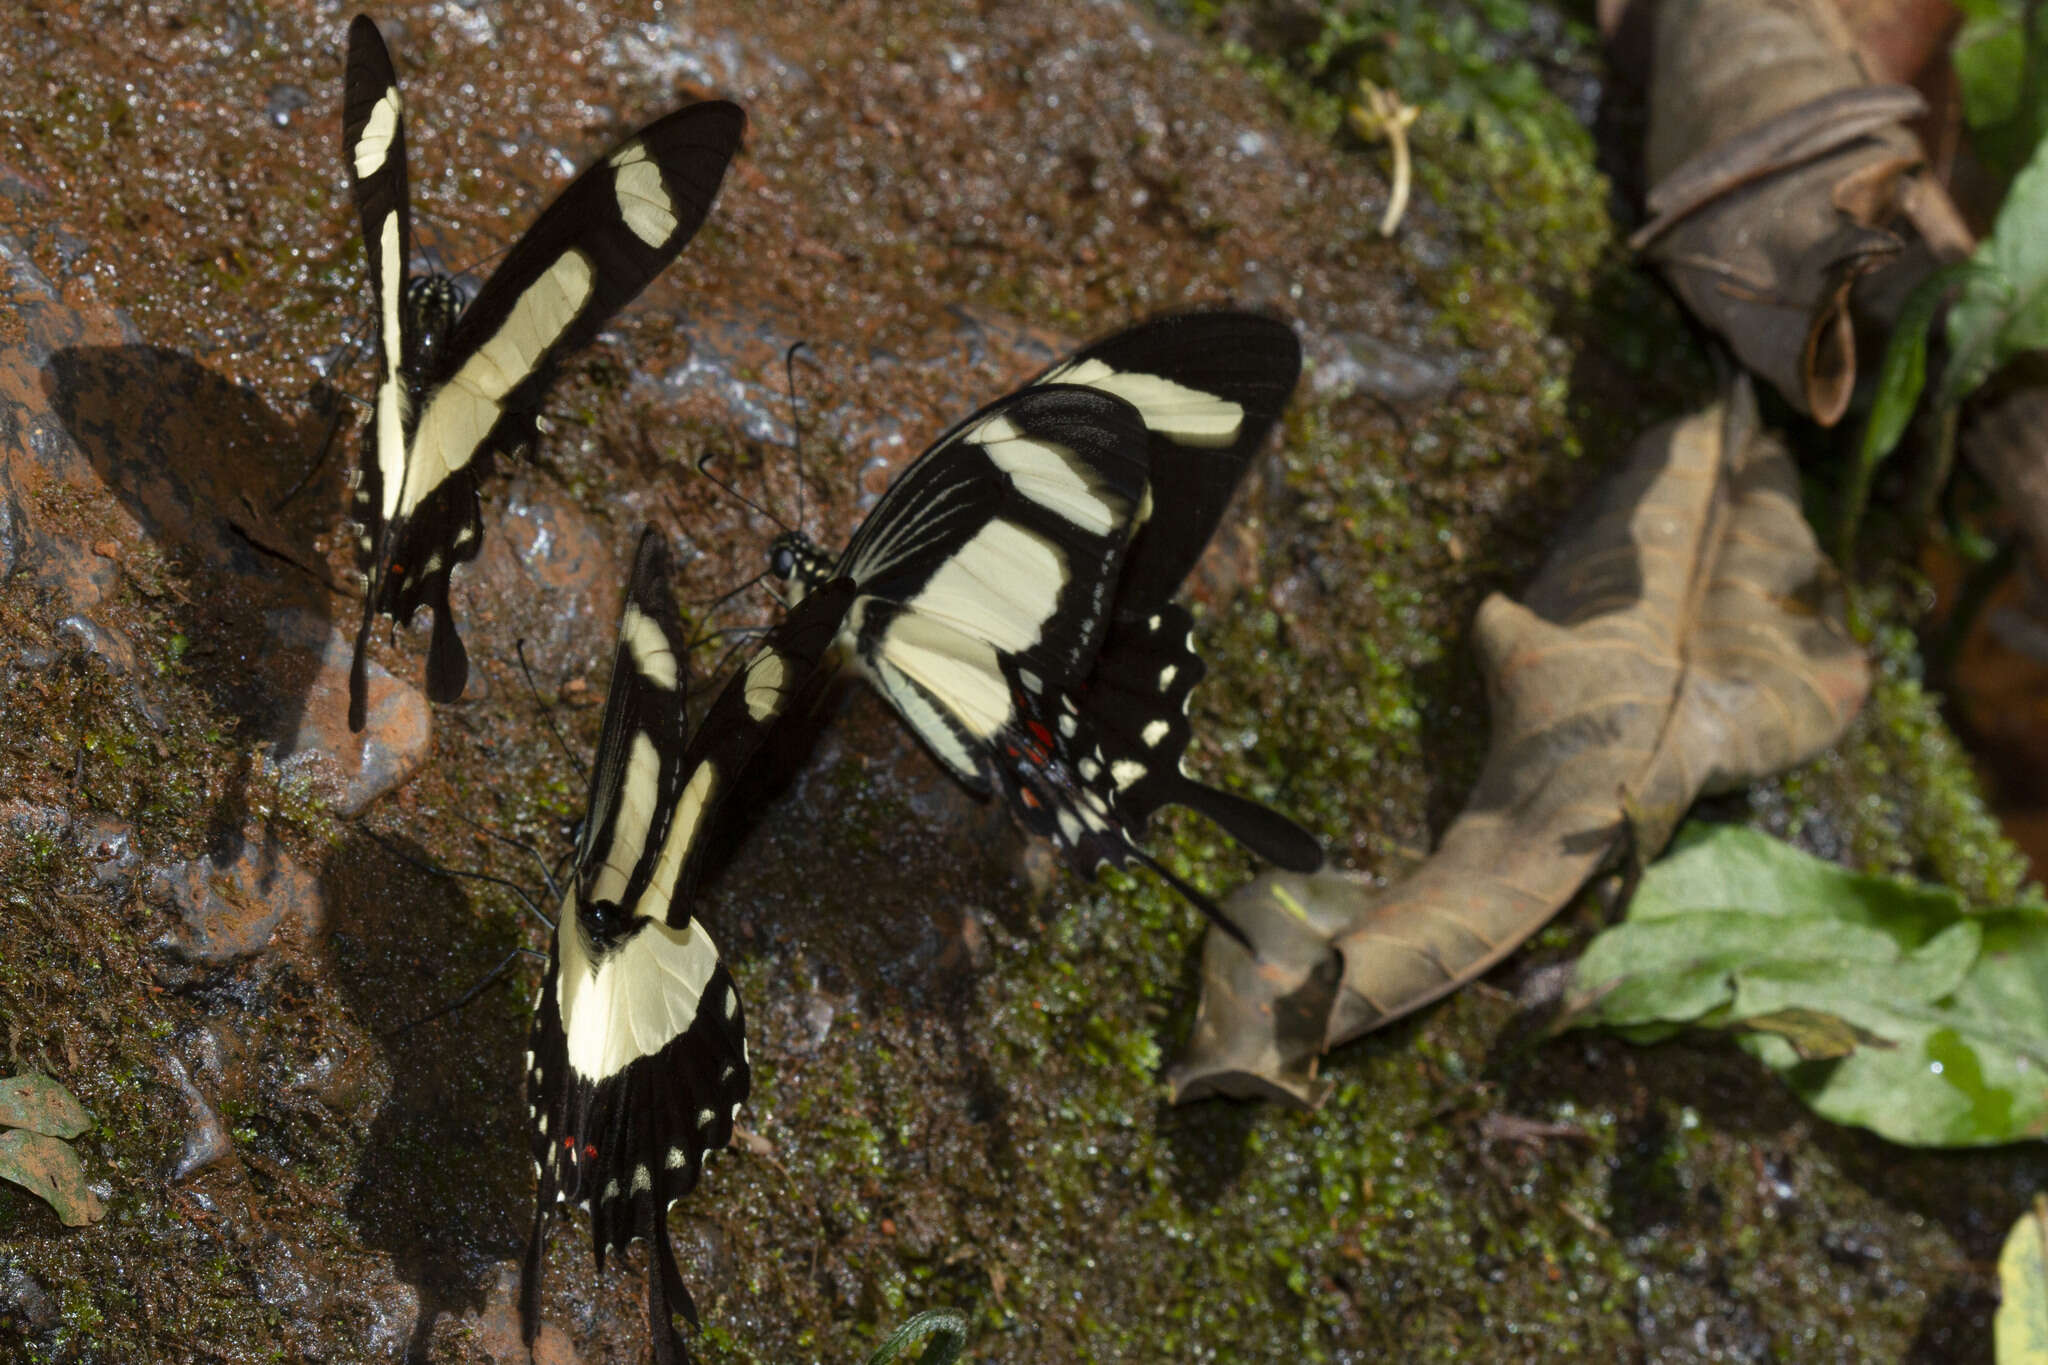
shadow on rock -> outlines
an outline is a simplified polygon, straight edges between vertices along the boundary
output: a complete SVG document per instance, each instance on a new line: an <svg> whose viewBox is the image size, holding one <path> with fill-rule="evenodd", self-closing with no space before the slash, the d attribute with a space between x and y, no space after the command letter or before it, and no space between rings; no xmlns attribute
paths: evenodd
<svg viewBox="0 0 2048 1365"><path fill-rule="evenodd" d="M526 938L513 922L482 917L458 882L405 860L430 858L415 846L394 850L354 833L337 847L321 876L332 931L327 940L333 979L359 1020L376 1036L389 1082L362 1148L364 1158L344 1206L367 1246L389 1253L397 1272L419 1292L420 1313L405 1359L425 1359L440 1315L483 1310L503 1264L522 1251L532 1198L523 1107L522 1063L535 967L517 964L461 1008L417 1024L489 978L494 968Z"/></svg>
<svg viewBox="0 0 2048 1365"><path fill-rule="evenodd" d="M385 674L372 681L372 727L360 738L345 730L344 690L351 643L333 621L333 591L314 541L330 520L341 461L320 462L332 423L324 414L286 418L250 389L235 385L183 353L144 345L57 349L43 370L47 401L72 440L36 452L45 473L73 483L96 483L112 493L185 584L180 624L191 644L184 656L191 677L214 703L239 721L240 763L210 822L209 851L224 862L239 855L255 766L265 746L281 777L312 766L330 783L330 805L346 817L410 775L424 756L428 723L423 700ZM314 471L327 476L307 488ZM82 546L69 553L89 560Z"/></svg>

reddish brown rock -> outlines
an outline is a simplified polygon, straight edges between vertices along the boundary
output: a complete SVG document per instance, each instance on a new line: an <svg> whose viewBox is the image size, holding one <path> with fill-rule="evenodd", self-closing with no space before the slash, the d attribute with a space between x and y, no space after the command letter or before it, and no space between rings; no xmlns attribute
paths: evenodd
<svg viewBox="0 0 2048 1365"><path fill-rule="evenodd" d="M232 853L216 853L163 867L153 876L146 891L147 898L170 909L177 919L157 944L184 962L203 968L221 967L262 951L281 928L292 926L314 935L325 923L319 884L285 852L255 831L248 831Z"/></svg>

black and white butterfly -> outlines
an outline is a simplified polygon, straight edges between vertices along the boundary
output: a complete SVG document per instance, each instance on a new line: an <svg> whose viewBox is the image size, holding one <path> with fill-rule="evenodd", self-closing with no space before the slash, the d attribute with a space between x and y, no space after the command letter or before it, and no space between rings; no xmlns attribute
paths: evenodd
<svg viewBox="0 0 2048 1365"><path fill-rule="evenodd" d="M838 652L876 688L952 774L977 795L999 790L1028 829L1051 839L1081 873L1137 860L1153 867L1232 933L1211 900L1158 865L1138 845L1152 813L1168 803L1194 808L1270 862L1304 872L1322 865L1323 849L1307 831L1263 805L1200 783L1185 773L1189 696L1205 670L1193 647L1190 615L1170 601L1200 556L1244 472L1280 416L1300 373L1300 346L1286 323L1227 310L1159 317L1083 349L946 433L894 482L836 560L795 531L776 538L769 567L800 599L828 585L852 585Z"/></svg>
<svg viewBox="0 0 2048 1365"><path fill-rule="evenodd" d="M642 534L629 585L587 809L535 1010L527 1075L531 1148L540 1188L519 1298L523 1333L529 1347L537 1334L545 1219L550 1206L564 1201L589 1210L596 1263L643 1237L653 1245L647 1297L656 1357L664 1365L687 1357L670 1323L673 1310L697 1322L694 1303L677 1270L665 1220L671 1204L694 1188L707 1153L725 1147L751 1082L744 1009L705 925L692 915L695 889L727 803L771 733L813 699L826 679L819 662L835 635L851 589L826 590L765 635L686 744L687 644L672 596L669 557L662 536L650 529Z"/></svg>
<svg viewBox="0 0 2048 1365"><path fill-rule="evenodd" d="M462 695L468 660L449 610L448 581L453 566L476 557L483 536L477 489L496 455L531 440L540 403L562 359L588 342L676 256L704 222L742 136L745 115L724 100L692 104L642 128L570 183L515 245L466 309L452 280L439 276L408 277L410 234L402 102L390 56L373 21L360 14L351 24L344 96L343 148L360 217L379 332L379 375L370 427L351 484L367 597L350 675L350 727L361 731L366 718L366 644L380 613L407 622L422 605L435 614L427 670L427 695L442 703Z"/></svg>

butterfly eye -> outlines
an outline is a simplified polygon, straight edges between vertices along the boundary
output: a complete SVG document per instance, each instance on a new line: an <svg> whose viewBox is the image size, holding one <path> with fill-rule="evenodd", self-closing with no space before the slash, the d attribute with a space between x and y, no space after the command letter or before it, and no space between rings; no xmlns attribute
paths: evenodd
<svg viewBox="0 0 2048 1365"><path fill-rule="evenodd" d="M796 559L794 551L788 545L777 545L771 553L770 573L774 578L786 580L794 576L796 569Z"/></svg>

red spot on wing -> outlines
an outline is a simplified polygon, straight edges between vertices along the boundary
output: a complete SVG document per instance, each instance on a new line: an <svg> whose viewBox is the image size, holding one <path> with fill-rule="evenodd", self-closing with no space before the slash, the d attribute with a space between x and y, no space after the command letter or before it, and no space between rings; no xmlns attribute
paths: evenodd
<svg viewBox="0 0 2048 1365"><path fill-rule="evenodd" d="M1048 728L1036 720L1027 721L1028 728L1040 746L1042 750L1050 751L1054 743L1053 736Z"/></svg>

